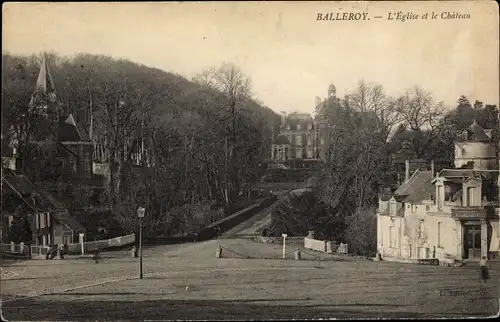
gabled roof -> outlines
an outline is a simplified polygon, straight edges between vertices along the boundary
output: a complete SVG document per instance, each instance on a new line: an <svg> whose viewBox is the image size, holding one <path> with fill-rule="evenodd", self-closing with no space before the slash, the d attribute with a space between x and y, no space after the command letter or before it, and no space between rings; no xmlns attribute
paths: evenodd
<svg viewBox="0 0 500 322"><path fill-rule="evenodd" d="M69 215L67 211L62 211L60 212L55 212L51 214L59 223L74 231L75 232L84 232L85 228L74 218Z"/></svg>
<svg viewBox="0 0 500 322"><path fill-rule="evenodd" d="M474 121L469 127L466 131L467 137L467 141L478 142L490 142L491 140L491 130L487 130L483 129L474 119Z"/></svg>
<svg viewBox="0 0 500 322"><path fill-rule="evenodd" d="M3 168L2 182L5 188L9 189L23 201L26 205L34 210L50 212L65 210L65 206L60 202L48 193L38 188L24 175L7 168Z"/></svg>
<svg viewBox="0 0 500 322"><path fill-rule="evenodd" d="M397 201L404 202L415 203L424 200L430 199L430 195L434 194L434 188L432 184L433 175L431 171L424 171L416 170L410 179L404 183L394 192L394 196Z"/></svg>
<svg viewBox="0 0 500 322"><path fill-rule="evenodd" d="M65 117L61 117L59 121L58 134L58 141L62 141L79 142L83 141L90 142L90 138L86 132L81 130L77 124L72 114Z"/></svg>

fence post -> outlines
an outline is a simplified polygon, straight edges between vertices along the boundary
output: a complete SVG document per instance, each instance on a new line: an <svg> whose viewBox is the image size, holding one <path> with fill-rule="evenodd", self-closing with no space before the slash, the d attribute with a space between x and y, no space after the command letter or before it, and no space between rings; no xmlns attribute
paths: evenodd
<svg viewBox="0 0 500 322"><path fill-rule="evenodd" d="M24 242L21 242L20 245L20 253L24 254Z"/></svg>
<svg viewBox="0 0 500 322"><path fill-rule="evenodd" d="M15 252L15 246L14 242L10 242L10 252L13 253Z"/></svg>
<svg viewBox="0 0 500 322"><path fill-rule="evenodd" d="M81 246L81 252L83 256L84 254L84 233L79 233L79 239Z"/></svg>
<svg viewBox="0 0 500 322"><path fill-rule="evenodd" d="M28 244L28 259L32 259L32 245L30 244Z"/></svg>

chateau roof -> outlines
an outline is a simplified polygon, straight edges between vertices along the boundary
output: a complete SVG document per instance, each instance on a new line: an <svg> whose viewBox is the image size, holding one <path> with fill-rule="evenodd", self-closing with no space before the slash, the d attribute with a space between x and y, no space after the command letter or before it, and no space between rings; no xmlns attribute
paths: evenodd
<svg viewBox="0 0 500 322"><path fill-rule="evenodd" d="M281 134L277 136L273 143L273 144L280 145L285 145L290 144L290 143L286 135Z"/></svg>
<svg viewBox="0 0 500 322"><path fill-rule="evenodd" d="M430 199L430 195L434 194L434 187L432 184L433 175L431 171L424 171L416 170L410 179L406 182L401 185L394 193L395 198L399 201L412 203L416 203L425 200Z"/></svg>
<svg viewBox="0 0 500 322"><path fill-rule="evenodd" d="M287 128L289 126L290 126L290 130L297 130L299 125L301 126L301 130L305 130L309 129L309 125L312 124L314 129L314 121L311 115L310 114L302 113L293 113L288 115L285 121L282 125Z"/></svg>

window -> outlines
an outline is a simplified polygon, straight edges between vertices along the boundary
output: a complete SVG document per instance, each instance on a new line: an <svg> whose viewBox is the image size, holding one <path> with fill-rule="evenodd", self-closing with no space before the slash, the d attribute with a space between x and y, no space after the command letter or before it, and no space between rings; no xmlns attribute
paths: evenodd
<svg viewBox="0 0 500 322"><path fill-rule="evenodd" d="M13 225L14 219L12 215L9 215L8 219L9 223L8 222L8 227L11 227Z"/></svg>
<svg viewBox="0 0 500 322"><path fill-rule="evenodd" d="M396 245L397 237L397 231L395 226L391 226L390 229L390 245L388 245L392 248L396 248L397 244Z"/></svg>
<svg viewBox="0 0 500 322"><path fill-rule="evenodd" d="M417 225L417 238L423 238L423 228L424 230L423 223L424 225L423 221L420 221Z"/></svg>
<svg viewBox="0 0 500 322"><path fill-rule="evenodd" d="M393 201L391 201L390 208L390 214L394 216L396 213L396 203Z"/></svg>
<svg viewBox="0 0 500 322"><path fill-rule="evenodd" d="M437 224L437 243L438 247L442 248L441 237L441 230L442 224L443 223L439 222Z"/></svg>
<svg viewBox="0 0 500 322"><path fill-rule="evenodd" d="M442 185L437 187L438 191L437 192L437 199L438 209L441 210L443 206L444 196L444 187Z"/></svg>
<svg viewBox="0 0 500 322"><path fill-rule="evenodd" d="M77 160L75 156L71 156L69 157L70 167L70 173L74 175L77 174Z"/></svg>
<svg viewBox="0 0 500 322"><path fill-rule="evenodd" d="M50 217L49 213L47 213L45 214L46 220L46 226L49 227L50 227Z"/></svg>
<svg viewBox="0 0 500 322"><path fill-rule="evenodd" d="M296 135L296 143L299 147L300 146L302 145L302 136L298 135L297 137Z"/></svg>
<svg viewBox="0 0 500 322"><path fill-rule="evenodd" d="M476 192L476 188L474 187L468 187L467 190L467 205L470 206L475 206L476 204L475 196Z"/></svg>

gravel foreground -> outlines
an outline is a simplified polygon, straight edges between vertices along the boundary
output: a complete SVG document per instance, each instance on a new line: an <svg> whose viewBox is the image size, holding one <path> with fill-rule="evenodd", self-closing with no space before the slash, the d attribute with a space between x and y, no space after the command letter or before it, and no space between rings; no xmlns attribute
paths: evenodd
<svg viewBox="0 0 500 322"><path fill-rule="evenodd" d="M10 278L2 279L2 314L6 320L165 320L239 320L345 318L393 318L492 317L498 315L499 307L498 262L490 262L491 278L487 284L479 283L477 262L454 268L366 261L302 261L270 259L215 258L214 253L218 244L229 245L243 252L248 242L248 249L255 252L257 246L250 241L220 240L176 246L160 246L145 251L144 280L137 279L137 260L130 258L110 258L98 264L86 260L62 261L33 261L2 267L11 273Z"/></svg>

